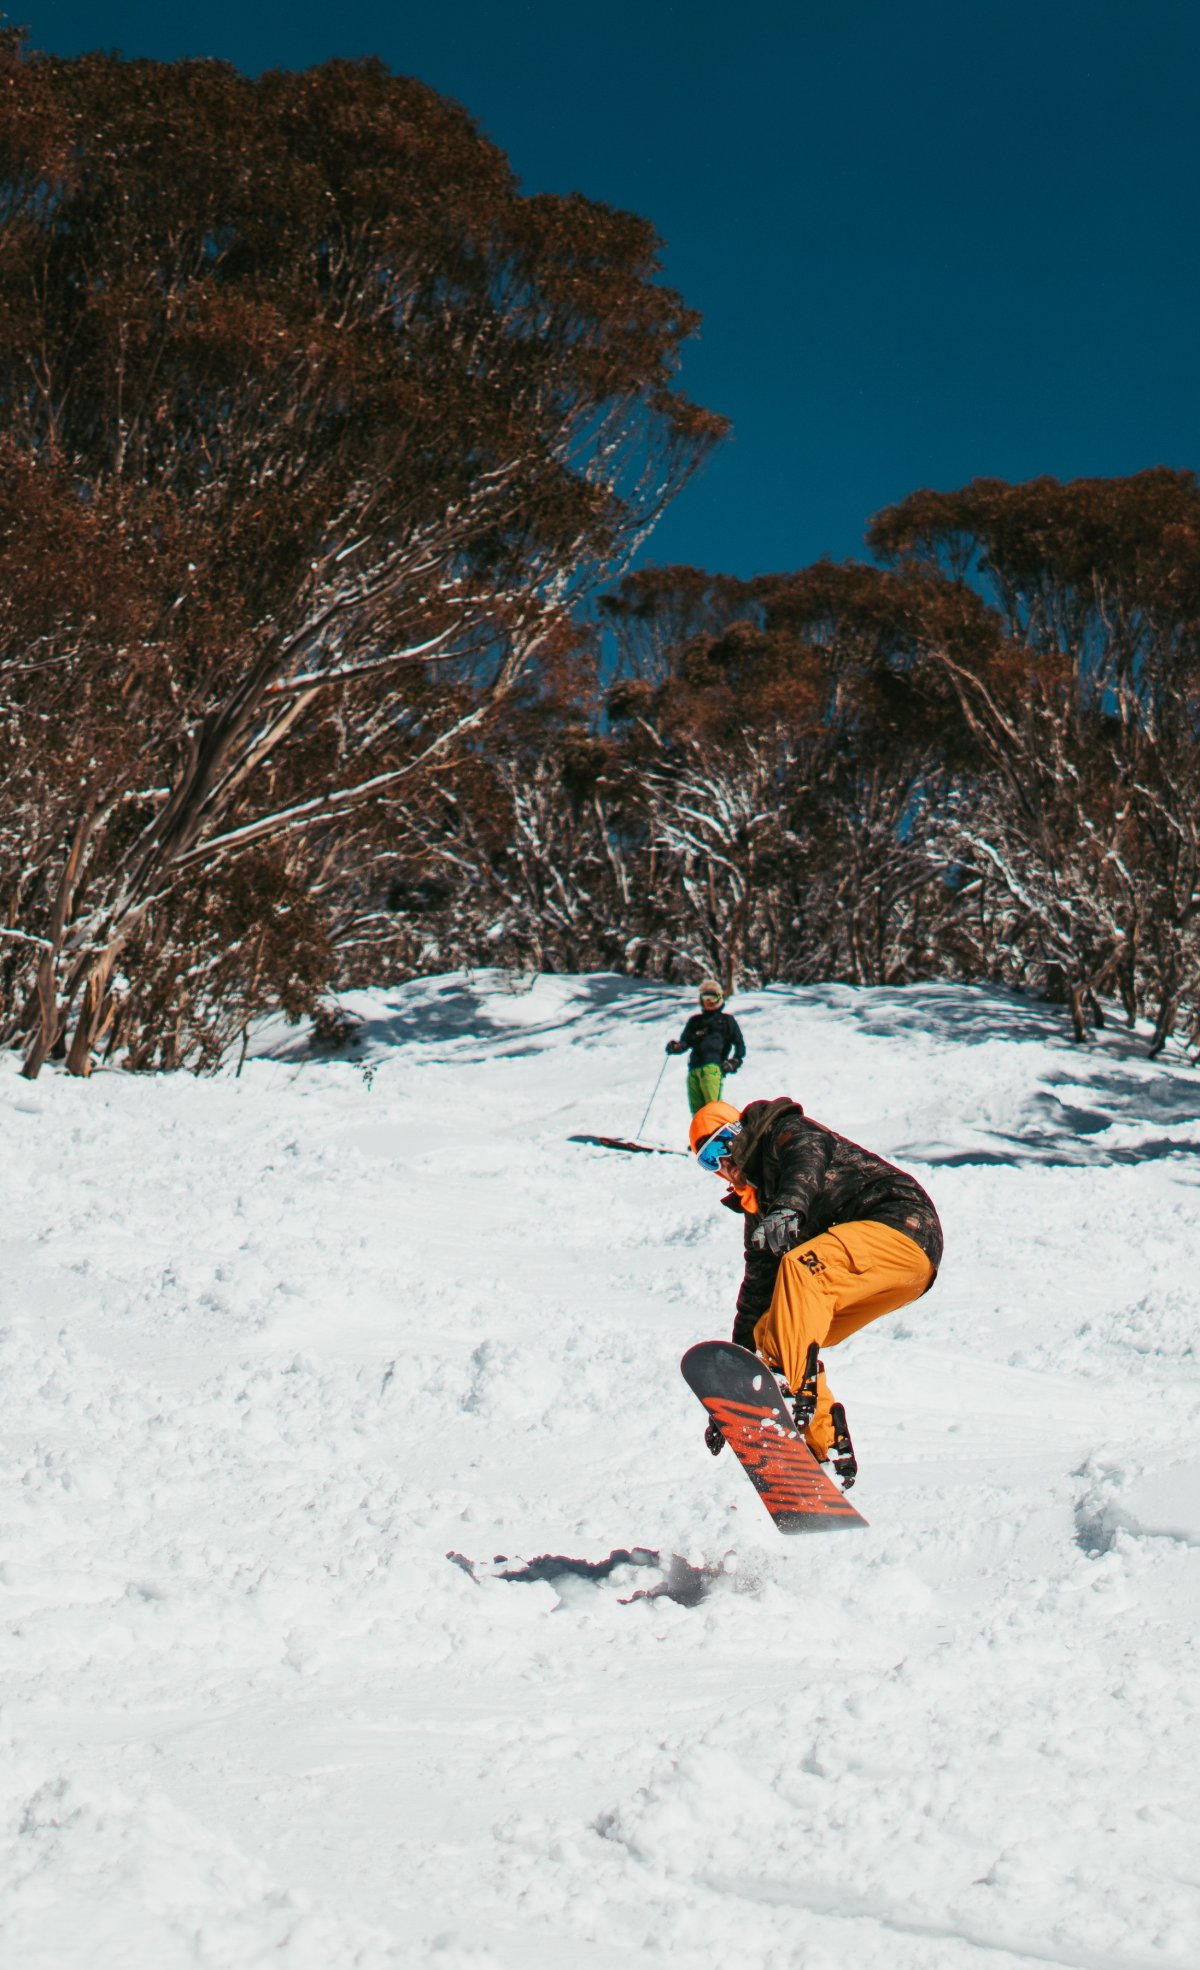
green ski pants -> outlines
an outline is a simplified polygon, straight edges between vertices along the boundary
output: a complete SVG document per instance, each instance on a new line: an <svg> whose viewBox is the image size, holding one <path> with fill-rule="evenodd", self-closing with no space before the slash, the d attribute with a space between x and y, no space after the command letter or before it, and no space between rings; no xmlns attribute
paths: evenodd
<svg viewBox="0 0 1200 1970"><path fill-rule="evenodd" d="M691 1113L695 1114L706 1103L719 1100L721 1096L723 1076L721 1067L718 1062L688 1071L687 1092Z"/></svg>

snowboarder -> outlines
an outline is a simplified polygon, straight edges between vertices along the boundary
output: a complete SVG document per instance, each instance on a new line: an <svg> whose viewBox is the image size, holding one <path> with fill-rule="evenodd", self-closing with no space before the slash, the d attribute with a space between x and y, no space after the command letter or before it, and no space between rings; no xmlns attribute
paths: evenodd
<svg viewBox="0 0 1200 1970"><path fill-rule="evenodd" d="M706 1103L720 1100L724 1076L738 1072L745 1058L745 1043L736 1020L723 1009L725 995L716 979L706 978L699 986L701 1011L688 1019L679 1039L668 1042L665 1050L670 1056L690 1050L687 1090L690 1109L694 1115Z"/></svg>
<svg viewBox="0 0 1200 1970"><path fill-rule="evenodd" d="M943 1249L942 1229L933 1203L913 1177L807 1116L799 1103L787 1098L751 1102L743 1112L722 1101L708 1103L693 1115L688 1139L701 1166L720 1175L730 1187L722 1203L744 1216L745 1269L732 1332L733 1342L756 1353L811 1405L805 1440L819 1462L844 1451L852 1458L844 1412L828 1388L818 1350L837 1345L862 1326L920 1297L934 1284Z"/></svg>

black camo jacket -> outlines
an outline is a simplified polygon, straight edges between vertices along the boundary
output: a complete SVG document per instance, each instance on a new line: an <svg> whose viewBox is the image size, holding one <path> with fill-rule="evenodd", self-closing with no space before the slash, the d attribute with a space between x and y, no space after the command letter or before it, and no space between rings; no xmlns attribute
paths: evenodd
<svg viewBox="0 0 1200 1970"><path fill-rule="evenodd" d="M933 1202L912 1176L808 1117L799 1104L785 1098L751 1103L742 1113L742 1130L735 1143L732 1160L758 1193L759 1215L745 1214L745 1272L738 1298L733 1340L752 1349L754 1326L770 1304L780 1257L753 1249L750 1240L761 1216L772 1210L792 1209L800 1222L793 1246L804 1243L842 1223L868 1219L888 1225L912 1239L938 1269L944 1251L941 1225ZM737 1211L743 1208L733 1193L724 1202Z"/></svg>

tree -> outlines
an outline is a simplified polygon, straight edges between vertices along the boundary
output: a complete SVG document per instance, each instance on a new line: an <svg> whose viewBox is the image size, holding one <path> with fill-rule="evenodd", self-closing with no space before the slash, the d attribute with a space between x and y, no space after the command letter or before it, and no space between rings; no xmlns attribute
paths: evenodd
<svg viewBox="0 0 1200 1970"><path fill-rule="evenodd" d="M30 1075L57 1048L83 1073L103 1035L118 1029L139 1060L211 1059L258 1002L308 1003L331 967L335 924L312 902L350 842L368 850L394 799L476 734L525 673L580 646L571 611L596 582L619 570L724 426L681 396L674 382L679 346L696 319L657 279L659 242L645 221L577 197L521 197L505 160L456 105L370 61L247 80L225 65L36 57L11 30L0 35L0 521L0 703L9 772L0 803L0 882L7 918L0 1032L24 1042Z"/></svg>
<svg viewBox="0 0 1200 1970"><path fill-rule="evenodd" d="M887 566L822 562L792 573L741 581L688 568L640 569L600 604L618 648L601 724L567 741L563 711L510 753L491 752L471 789L460 779L438 852L460 858L472 881L456 920L454 948L555 967L617 962L671 978L715 971L729 987L778 979L888 983L937 974L1004 981L1066 1002L1079 1040L1117 990L1131 1018L1151 1007L1156 1052L1181 1017L1200 1039L1200 500L1192 474L1158 471L1119 481L979 483L953 494L918 493L879 518L872 538ZM568 772L569 755L593 762L588 775ZM585 726L582 700L566 720Z"/></svg>
<svg viewBox="0 0 1200 1970"><path fill-rule="evenodd" d="M1045 983L1060 980L1080 1040L1100 992L1119 986L1132 1019L1145 994L1155 1008L1154 1052L1163 1046L1185 997L1200 995L1200 839L1200 490L1194 473L1160 468L1121 479L1008 483L983 479L953 493L917 492L877 518L870 537L875 550L895 563L944 571L955 584L976 586L995 612L1004 636L965 660L941 651L941 664L980 755L980 775L960 792L949 819L960 852L984 878L1003 885L1009 944L1035 962Z"/></svg>
<svg viewBox="0 0 1200 1970"><path fill-rule="evenodd" d="M931 643L963 650L995 634L976 596L956 590L940 576L821 562L806 570L734 584L687 569L651 571L625 584L610 608L655 659L610 691L609 712L640 761L651 809L647 824L672 874L656 891L657 910L670 916L670 948L691 965L718 971L729 989L749 979L838 977L871 984L908 976L928 962L933 927L958 906L948 867L931 848L928 823L942 791L957 712L928 654Z"/></svg>

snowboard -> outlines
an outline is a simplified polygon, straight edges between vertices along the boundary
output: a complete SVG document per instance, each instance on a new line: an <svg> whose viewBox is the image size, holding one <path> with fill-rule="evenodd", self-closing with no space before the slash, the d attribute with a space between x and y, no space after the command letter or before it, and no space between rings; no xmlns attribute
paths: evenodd
<svg viewBox="0 0 1200 1970"><path fill-rule="evenodd" d="M711 1422L738 1458L780 1533L793 1534L866 1526L866 1521L812 1455L795 1426L776 1378L756 1356L730 1342L710 1341L695 1345L681 1357L681 1373L706 1410Z"/></svg>
<svg viewBox="0 0 1200 1970"><path fill-rule="evenodd" d="M604 1147L616 1150L635 1153L655 1153L688 1156L689 1151L617 1137L586 1134L576 1134L568 1138L571 1142Z"/></svg>

